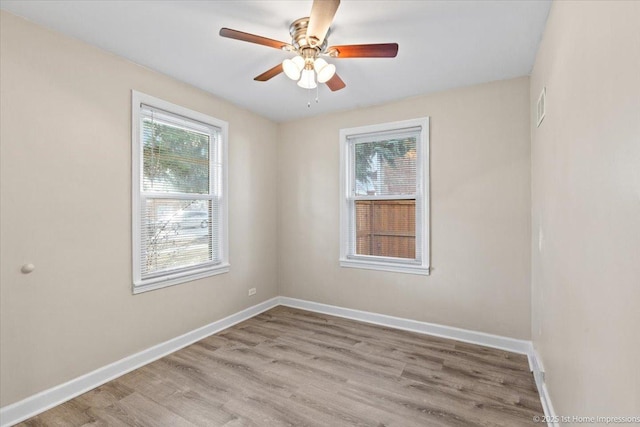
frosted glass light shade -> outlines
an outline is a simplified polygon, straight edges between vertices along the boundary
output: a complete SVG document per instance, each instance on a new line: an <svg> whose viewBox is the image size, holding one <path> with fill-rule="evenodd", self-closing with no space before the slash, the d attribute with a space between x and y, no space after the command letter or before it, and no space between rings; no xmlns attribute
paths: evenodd
<svg viewBox="0 0 640 427"><path fill-rule="evenodd" d="M300 78L301 72L304 67L304 60L301 56L297 56L291 59L285 59L282 64L284 73L288 77L293 80L297 80Z"/></svg>
<svg viewBox="0 0 640 427"><path fill-rule="evenodd" d="M318 76L318 83L324 83L331 79L336 71L336 67L332 64L328 64L323 58L319 58L315 60L314 67L316 72Z"/></svg>
<svg viewBox="0 0 640 427"><path fill-rule="evenodd" d="M315 80L314 70L304 69L301 74L301 78L298 82L298 86L299 86L306 89L312 89L317 87Z"/></svg>

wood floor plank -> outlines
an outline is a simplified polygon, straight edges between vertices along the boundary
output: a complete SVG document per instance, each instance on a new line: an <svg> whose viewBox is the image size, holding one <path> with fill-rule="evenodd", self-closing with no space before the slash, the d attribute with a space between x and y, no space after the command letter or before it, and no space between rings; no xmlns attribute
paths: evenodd
<svg viewBox="0 0 640 427"><path fill-rule="evenodd" d="M477 396L482 402L489 403L503 403L508 405L523 406L518 402L531 401L531 409L539 408L540 402L536 393L529 392L496 383L478 381L474 378L463 374L459 372L453 372L445 370L438 372L428 370L415 365L408 365L403 373L402 377L411 381L425 386L424 388L413 383L412 388L423 390L429 390L429 387L435 388L444 393L449 393L453 391L458 391L463 392L471 396Z"/></svg>
<svg viewBox="0 0 640 427"><path fill-rule="evenodd" d="M83 404L74 399L73 400L66 402L28 420L23 424L30 427L53 426L80 426L95 421L90 415L86 413L87 407Z"/></svg>
<svg viewBox="0 0 640 427"><path fill-rule="evenodd" d="M405 362L385 357L360 351L354 345L344 344L341 342L328 340L327 337L321 338L314 334L308 337L302 337L295 340L298 347L304 349L313 355L312 359L316 360L324 357L338 360L347 364L356 364L362 368L366 368L377 373L386 373L390 375L396 376L400 375L405 366ZM294 340L291 338L284 337L277 342L287 342L294 345Z"/></svg>
<svg viewBox="0 0 640 427"><path fill-rule="evenodd" d="M138 393L134 392L113 405L104 409L110 409L115 418L128 425L153 427L161 425L181 427L195 427L193 424L173 412Z"/></svg>
<svg viewBox="0 0 640 427"><path fill-rule="evenodd" d="M128 387L120 381L111 381L76 398L75 401L80 404L88 408L91 407L96 407L98 408L110 406L118 401L134 392L132 388Z"/></svg>
<svg viewBox="0 0 640 427"><path fill-rule="evenodd" d="M199 387L192 383L188 383L184 386L174 382L173 378L166 375L167 371L154 371L150 369L140 369L135 372L142 374L132 379L137 383L136 391L145 397L170 410L188 421L199 426L222 425L237 418L234 414L225 410L223 406L227 399L210 387ZM128 379L118 379L117 382L129 383Z"/></svg>
<svg viewBox="0 0 640 427"><path fill-rule="evenodd" d="M317 418L324 420L320 425L327 426L340 426L344 425L353 426L365 426L388 425L395 421L401 420L390 412L384 409L362 402L340 393L341 388L334 388L330 390L325 387L317 387L316 384L310 384L301 388L292 396L292 400L298 403L308 410L315 410L324 416ZM411 423L405 422L404 425L410 427Z"/></svg>
<svg viewBox="0 0 640 427"><path fill-rule="evenodd" d="M218 426L233 427L244 426L396 426L400 427L437 426L534 426L533 417L544 414L526 356L442 338L429 336L286 307L279 306L134 371L24 422L21 426Z"/></svg>

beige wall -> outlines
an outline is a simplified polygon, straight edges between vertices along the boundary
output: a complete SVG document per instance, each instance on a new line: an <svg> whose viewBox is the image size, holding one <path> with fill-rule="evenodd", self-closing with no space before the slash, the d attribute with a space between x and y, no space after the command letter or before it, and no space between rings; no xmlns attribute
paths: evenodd
<svg viewBox="0 0 640 427"><path fill-rule="evenodd" d="M532 193L533 339L547 370L546 381L558 415L640 415L640 331L640 24L640 2L554 2L531 78L532 112L541 89L546 86L547 115L539 129L532 123ZM544 237L539 250L539 229Z"/></svg>
<svg viewBox="0 0 640 427"><path fill-rule="evenodd" d="M278 189L279 205L279 282L282 295L330 304L458 327L523 339L530 339L530 180L529 79L524 77L429 95L380 106L333 114L282 124L280 128ZM339 267L339 129L407 119L430 115L431 219L431 264L435 269L431 276L423 276Z"/></svg>
<svg viewBox="0 0 640 427"><path fill-rule="evenodd" d="M276 237L276 145L277 125L199 90L72 39L53 33L2 11L1 24L1 223L1 339L0 350L1 402L3 406L248 307L277 294L277 260L273 247ZM134 296L131 292L131 180L130 94L131 88L210 115L229 122L230 196L230 273ZM31 261L37 268L31 275L21 275L20 266ZM258 287L258 295L247 298L247 287Z"/></svg>

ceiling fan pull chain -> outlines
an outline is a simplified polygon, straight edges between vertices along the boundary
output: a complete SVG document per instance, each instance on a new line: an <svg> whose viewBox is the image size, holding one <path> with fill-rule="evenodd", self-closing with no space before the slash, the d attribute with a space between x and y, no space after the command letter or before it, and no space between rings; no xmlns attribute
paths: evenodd
<svg viewBox="0 0 640 427"><path fill-rule="evenodd" d="M319 102L319 85L317 81L317 77L316 80L316 94L315 101L317 105Z"/></svg>
<svg viewBox="0 0 640 427"><path fill-rule="evenodd" d="M310 93L311 89L308 89L308 100L307 107L310 108L311 102L310 104L311 95Z"/></svg>

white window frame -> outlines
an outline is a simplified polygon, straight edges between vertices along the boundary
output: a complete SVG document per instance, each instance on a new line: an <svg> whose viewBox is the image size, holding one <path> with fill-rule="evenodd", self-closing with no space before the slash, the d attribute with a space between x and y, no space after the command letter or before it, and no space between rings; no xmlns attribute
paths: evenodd
<svg viewBox="0 0 640 427"><path fill-rule="evenodd" d="M340 198L340 267L357 268L424 275L430 275L430 251L429 176L429 117L358 127L340 129L340 181L341 185ZM353 153L349 139L359 135L397 132L416 127L420 127L420 136L417 142L417 176L416 211L422 213L420 218L416 217L416 241L421 250L421 259L403 261L399 258L359 255L349 253L350 248L354 248L355 229L350 227L351 215L355 214L355 209L350 209L350 203L358 197L353 197L355 173ZM395 199L404 197L388 196L379 198Z"/></svg>
<svg viewBox="0 0 640 427"><path fill-rule="evenodd" d="M227 150L228 130L228 123L196 111L191 110L140 92L132 90L132 225L133 293L136 294L179 284L214 275L225 273L230 270L229 258L228 229L228 154ZM141 258L142 244L141 240L142 224L142 217L140 207L143 193L141 183L143 164L141 133L141 104L217 128L221 131L219 141L209 142L219 144L217 148L222 165L221 182L216 184L222 194L217 194L220 218L217 232L218 236L220 256L220 262L214 265L197 265L172 271L150 278L143 279L141 273ZM211 163L215 161L211 155ZM210 171L214 169L210 165Z"/></svg>

